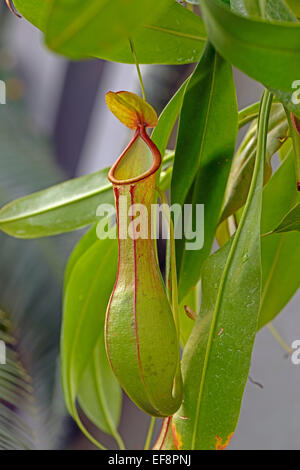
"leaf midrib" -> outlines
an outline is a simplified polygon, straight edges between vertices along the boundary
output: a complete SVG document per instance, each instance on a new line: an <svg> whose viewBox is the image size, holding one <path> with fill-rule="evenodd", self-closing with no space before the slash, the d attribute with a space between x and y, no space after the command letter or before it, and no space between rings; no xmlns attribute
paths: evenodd
<svg viewBox="0 0 300 470"><path fill-rule="evenodd" d="M237 246L247 218L248 212L251 206L255 191L257 181L263 162L260 161L258 166L257 161L256 164L249 194L242 216L239 227L233 240L220 282L216 302L213 313L208 339L200 385L199 394L197 400L197 402L193 432L191 449L194 451L199 421L200 408L201 404L210 354L211 347L216 324L220 307L224 294L224 290L227 280L227 276L231 267L234 258L236 246ZM263 156L259 155L261 160ZM258 152L260 151L258 145Z"/></svg>
<svg viewBox="0 0 300 470"><path fill-rule="evenodd" d="M51 205L47 205L43 208L36 209L31 212L25 211L18 215L6 218L1 218L1 210L0 213L0 226L6 223L10 223L18 221L39 215L47 213L64 207L70 205L74 204L94 196L99 195L103 193L112 189L112 184L107 184L107 185L93 191L87 192L78 197L78 195L63 202ZM25 196L21 199L19 201L23 200L29 196ZM15 204L18 200L17 200L10 204ZM7 207L9 206L5 206L1 209L3 210Z"/></svg>
<svg viewBox="0 0 300 470"><path fill-rule="evenodd" d="M74 36L79 33L79 31L85 27L94 16L98 15L103 8L110 2L110 0L106 0L106 2L100 4L96 1L84 9L84 13L79 16L64 29L62 33L55 36L55 37L49 44L53 49L57 48L68 41ZM53 3L53 11L55 7Z"/></svg>
<svg viewBox="0 0 300 470"><path fill-rule="evenodd" d="M204 148L209 120L210 120L211 109L215 87L216 70L218 54L215 50L214 52L214 60L212 70L212 77L210 91L208 104L207 109L204 126L202 136L201 143L198 156L198 168L196 174L200 171ZM183 251L182 259L179 280L182 276L182 273L186 256L186 250ZM194 189L193 196L192 200L195 201L195 193L196 189Z"/></svg>

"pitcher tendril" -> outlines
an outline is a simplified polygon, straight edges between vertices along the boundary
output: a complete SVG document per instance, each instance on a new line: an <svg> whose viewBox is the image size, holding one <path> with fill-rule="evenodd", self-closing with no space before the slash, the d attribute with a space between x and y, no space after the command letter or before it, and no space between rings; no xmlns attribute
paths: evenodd
<svg viewBox="0 0 300 470"><path fill-rule="evenodd" d="M146 97L145 90L139 64L136 53L133 41L130 37L129 40L131 50L134 60L138 76L140 84L143 97L144 101L146 101Z"/></svg>

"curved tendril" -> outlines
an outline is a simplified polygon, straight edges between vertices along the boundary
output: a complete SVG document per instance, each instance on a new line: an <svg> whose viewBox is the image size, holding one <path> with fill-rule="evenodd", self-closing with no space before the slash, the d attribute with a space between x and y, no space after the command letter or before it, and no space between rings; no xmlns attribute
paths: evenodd
<svg viewBox="0 0 300 470"><path fill-rule="evenodd" d="M9 9L16 17L21 18L21 15L17 12L12 0L5 0L7 5Z"/></svg>

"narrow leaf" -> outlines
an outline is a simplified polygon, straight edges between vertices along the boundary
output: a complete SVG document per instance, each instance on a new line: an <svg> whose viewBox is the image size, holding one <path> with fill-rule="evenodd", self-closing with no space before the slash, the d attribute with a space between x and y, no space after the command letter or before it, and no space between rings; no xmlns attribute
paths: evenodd
<svg viewBox="0 0 300 470"><path fill-rule="evenodd" d="M265 0L263 3L258 0L231 0L230 2L231 8L234 12L247 16L260 18L263 17L270 20L278 19L280 21L295 21L297 20L295 16L290 9L286 5L283 0Z"/></svg>
<svg viewBox="0 0 300 470"><path fill-rule="evenodd" d="M171 195L172 203L184 204L189 203L195 208L196 204L205 204L204 237L204 248L189 251L185 249L186 240L177 240L177 258L179 277L179 295L181 300L198 281L202 264L210 252L222 204L236 139L238 117L235 90L232 74L231 66L218 55L209 43L196 69L187 86L181 114L171 187ZM225 116L231 117L226 120Z"/></svg>
<svg viewBox="0 0 300 470"><path fill-rule="evenodd" d="M299 274L300 252L300 234L297 232L287 232L285 233L272 234L262 238L262 280L263 284L259 323L260 328L273 319L285 306L296 292L300 285ZM274 174L264 190L262 225L262 234L272 232L279 224L284 216L296 203L300 201L300 196L295 187L295 173L293 152L290 153L280 167Z"/></svg>
<svg viewBox="0 0 300 470"><path fill-rule="evenodd" d="M257 137L256 133L257 125L257 121L255 121L249 130L234 158L226 190L225 199L220 220L222 222L228 217L236 212L245 204L250 186L254 166L257 144ZM264 182L267 183L272 173L271 160L274 154L279 150L286 140L289 134L289 127L284 109L280 103L274 103L270 117L267 144L267 152L266 157Z"/></svg>
<svg viewBox="0 0 300 470"><path fill-rule="evenodd" d="M233 12L220 0L200 0L200 4L210 40L221 55L248 75L273 90L289 110L300 117L300 106L292 102L292 83L300 78L300 24L292 22L264 21L262 19L246 18Z"/></svg>
<svg viewBox="0 0 300 470"><path fill-rule="evenodd" d="M71 180L16 200L3 207L0 212L0 226L1 230L10 235L20 238L34 238L58 234L74 230L92 223L97 220L97 209L100 204L108 203L113 205L113 194L111 186L107 179L108 168L95 173Z"/></svg>
<svg viewBox="0 0 300 470"><path fill-rule="evenodd" d="M202 290L206 298L203 302L204 312L200 317L185 349L182 362L185 392L183 405L174 418L175 435L180 449L223 449L228 445L237 424L244 389L248 376L253 345L257 327L261 289L260 222L262 207L264 161L266 150L266 141L271 100L270 95L266 92L263 97L260 115L259 133L257 158L250 191L240 223L229 249L229 253L219 281L211 282ZM226 255L227 244L215 255L218 257Z"/></svg>
<svg viewBox="0 0 300 470"><path fill-rule="evenodd" d="M109 363L107 359L104 341L101 337L93 352L80 384L78 395L79 404L89 419L100 429L109 434L114 435L120 420L121 406L122 401L121 390L113 374Z"/></svg>
<svg viewBox="0 0 300 470"><path fill-rule="evenodd" d="M188 295L184 298L180 305L180 337L182 346L185 347L186 344L194 327L197 316L199 305L198 286L194 287Z"/></svg>
<svg viewBox="0 0 300 470"><path fill-rule="evenodd" d="M283 232L296 231L294 230L300 231L300 203L297 203L288 213L283 219L280 223L275 229L274 232L278 233Z"/></svg>
<svg viewBox="0 0 300 470"><path fill-rule="evenodd" d="M79 394L80 402L90 419L95 412L94 421L97 425L101 425L104 431L112 433L112 426L116 427L119 417L121 396L119 386L111 370L104 352L104 325L106 309L117 271L117 241L108 239L95 241L79 258L72 270L65 290L63 327L61 344L62 358L62 372L65 397L69 412L76 418L76 399ZM87 396L97 396L98 400L92 403L86 403ZM90 384L90 389L86 388L85 380ZM99 397L99 385L102 389Z"/></svg>

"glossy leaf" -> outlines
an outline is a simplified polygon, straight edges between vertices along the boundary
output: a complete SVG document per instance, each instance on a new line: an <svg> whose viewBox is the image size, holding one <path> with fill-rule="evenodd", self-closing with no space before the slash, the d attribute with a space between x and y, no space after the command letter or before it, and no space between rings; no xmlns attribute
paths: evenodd
<svg viewBox="0 0 300 470"><path fill-rule="evenodd" d="M200 6L203 14L209 37L218 52L234 65L248 75L276 92L278 96L291 111L300 117L300 106L293 103L292 98L293 91L292 86L293 82L299 79L300 73L300 24L274 21L264 21L260 19L246 18L233 12L220 0L200 0Z"/></svg>
<svg viewBox="0 0 300 470"><path fill-rule="evenodd" d="M162 156L164 155L166 150L169 139L172 131L180 112L182 105L184 95L188 81L183 83L176 93L173 96L162 112L159 118L158 124L153 131L151 136L151 140L155 143L159 150Z"/></svg>
<svg viewBox="0 0 300 470"><path fill-rule="evenodd" d="M118 49L123 41L127 41L134 33L146 18L150 22L160 15L164 14L171 4L171 0L160 2L153 0L142 2L138 0L114 0L113 2L105 0L90 0L88 4L77 0L53 0L48 18L46 30L46 41L49 47L55 51L73 58L85 56L93 56L97 50L99 43L104 50L111 51Z"/></svg>
<svg viewBox="0 0 300 470"><path fill-rule="evenodd" d="M177 240L177 258L179 278L179 296L181 301L188 292L198 281L202 264L210 252L223 200L228 175L234 150L238 121L236 98L231 66L222 59L214 50L209 43L187 87L181 112L171 188L171 202L182 204L187 203L205 205L204 240L204 249L189 251L185 250L185 240Z"/></svg>
<svg viewBox="0 0 300 470"><path fill-rule="evenodd" d="M300 250L300 234L296 232L273 234L262 238L262 276L263 285L259 324L260 328L273 319L285 306L296 292L300 285L299 276ZM300 201L300 196L296 189L294 184L295 178L295 172L292 152L274 174L264 190L262 225L262 234L272 232L280 222L284 216L296 203Z"/></svg>
<svg viewBox="0 0 300 470"><path fill-rule="evenodd" d="M261 233L265 234L269 232L272 234L262 238L262 297L259 320L259 329L267 323L271 321L286 305L298 289L300 284L298 273L300 258L300 233L288 233L274 234L272 232L283 216L295 203L300 197L293 184L295 176L292 152L274 174L264 189L263 196L263 208L261 226ZM214 274L214 259L211 255L208 260L206 270L210 269ZM221 264L225 265L226 257L220 257ZM227 235L227 241L231 235ZM211 265L209 260L212 259Z"/></svg>
<svg viewBox="0 0 300 470"><path fill-rule="evenodd" d="M139 62L147 64L169 64L180 65L188 63L193 63L199 60L205 46L207 36L203 20L199 17L177 3L174 2L166 13L154 22L148 22L138 31L134 37L134 42ZM126 46L116 54L114 58L108 60L115 60L120 62L133 63L133 59L129 49Z"/></svg>
<svg viewBox="0 0 300 470"><path fill-rule="evenodd" d="M97 425L101 424L106 432L111 432L111 425L117 426L120 408L120 388L111 371L106 357L103 353L104 343L104 325L106 309L117 271L117 245L116 240L105 239L91 244L90 248L80 257L71 272L65 291L63 324L61 345L62 357L62 373L65 398L69 412L76 418L76 399L79 395L80 401L87 414ZM96 395L99 386L101 386L101 393L93 404L86 403L86 397ZM87 381L90 385L90 390L85 389ZM91 413L95 413L94 420ZM96 366L97 376L94 372ZM106 414L110 417L108 422Z"/></svg>
<svg viewBox="0 0 300 470"><path fill-rule="evenodd" d="M246 200L251 182L255 159L257 142L257 138L256 131L257 121L254 121L234 158L227 185L225 199L220 220L221 222L234 213L244 205ZM267 150L264 181L267 182L272 174L271 160L273 156L281 147L286 140L289 134L289 127L284 109L281 104L276 103L272 107L272 111L270 116L267 145Z"/></svg>
<svg viewBox="0 0 300 470"><path fill-rule="evenodd" d="M65 289L67 285L74 267L81 257L93 244L99 240L97 236L96 230L96 226L94 226L86 232L76 245L72 252L70 256L65 270L64 279L64 283Z"/></svg>
<svg viewBox="0 0 300 470"><path fill-rule="evenodd" d="M41 30L44 31L46 27L47 22L47 18L52 1L53 0L26 0L26 3L22 0L14 0L14 4L19 13L35 26Z"/></svg>
<svg viewBox="0 0 300 470"><path fill-rule="evenodd" d="M292 208L275 229L274 232L276 233L294 231L300 231L300 203L298 203Z"/></svg>
<svg viewBox="0 0 300 470"><path fill-rule="evenodd" d="M97 220L96 212L99 205L103 203L113 204L113 194L111 186L107 179L108 168L95 173L71 180L19 199L3 207L0 212L0 227L2 231L19 238L33 238L47 236L70 231L90 224Z"/></svg>
<svg viewBox="0 0 300 470"><path fill-rule="evenodd" d="M261 287L260 222L262 207L263 177L268 119L271 103L269 95L265 93L262 102L259 131L259 142L255 169L249 194L238 229L230 246L226 245L215 254L216 267L221 265L219 258L225 255L226 261L225 268L211 278L211 271L203 275L203 288L202 311L184 352L182 362L185 395L182 407L174 416L174 431L179 449L223 449L228 445L236 426L239 415L242 398L249 371L252 350L256 332L259 311Z"/></svg>
<svg viewBox="0 0 300 470"><path fill-rule="evenodd" d="M174 2L169 7L166 13L154 20L148 21L131 34L137 54L140 63L181 64L194 62L198 60L202 52L206 39L205 27L201 18L187 10L180 5ZM132 55L128 41L123 40L120 48L110 50L105 48L99 40L98 29L95 34L90 39L83 51L74 51L71 45L72 55L80 53L80 56L92 56L116 62L130 63L134 63L134 59ZM15 0L16 6L22 15L45 33L47 23L48 9L51 4L51 0L28 0L24 3L23 0ZM143 8L145 2L140 2ZM145 17L150 20L149 15ZM108 24L112 23L109 19Z"/></svg>
<svg viewBox="0 0 300 470"><path fill-rule="evenodd" d="M231 0L230 3L232 10L245 16L261 18L263 17L270 20L289 21L296 21L296 18L291 11L284 2L284 0L267 0L262 3L258 0Z"/></svg>
<svg viewBox="0 0 300 470"><path fill-rule="evenodd" d="M105 344L102 336L93 351L79 387L78 398L80 405L87 417L100 429L109 434L114 435L120 420L121 407L122 401L121 389L112 371L106 355Z"/></svg>
<svg viewBox="0 0 300 470"><path fill-rule="evenodd" d="M198 286L197 286L191 290L188 295L184 298L179 307L180 309L180 337L182 346L185 347L186 344L194 327L198 311L199 305Z"/></svg>
<svg viewBox="0 0 300 470"><path fill-rule="evenodd" d="M101 430L116 437L115 430L119 422L121 409L121 392L112 373L106 354L104 336L104 330L95 348L90 357L79 387L78 398L79 403L86 416ZM88 230L80 240L73 251L68 261L65 273L65 291L73 270L79 261L88 251L93 246L100 243L96 231L97 227L95 226ZM94 307L97 312L97 304Z"/></svg>

